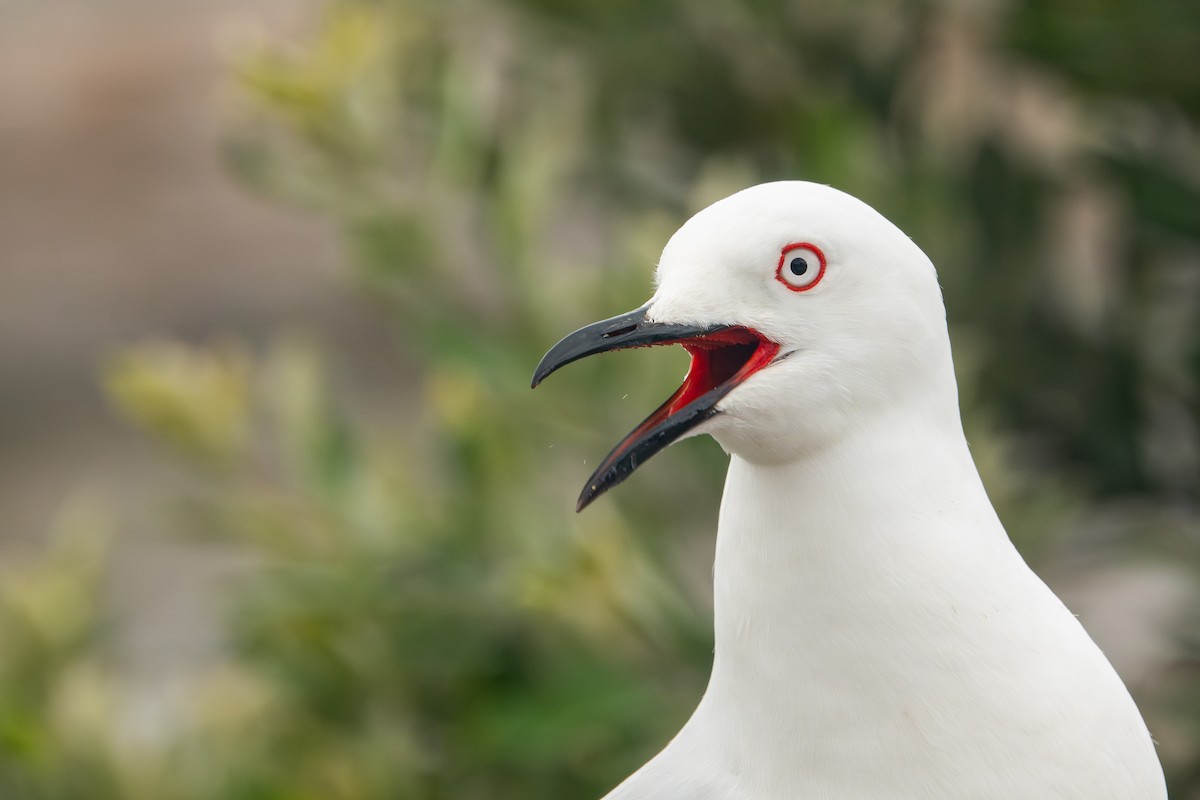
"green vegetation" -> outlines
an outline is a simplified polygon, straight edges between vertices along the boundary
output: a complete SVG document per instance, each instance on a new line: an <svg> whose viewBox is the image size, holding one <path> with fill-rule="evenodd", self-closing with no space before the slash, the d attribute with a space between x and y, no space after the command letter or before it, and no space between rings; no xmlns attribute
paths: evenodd
<svg viewBox="0 0 1200 800"><path fill-rule="evenodd" d="M199 475L201 490L184 501L179 532L221 536L260 565L230 592L228 662L197 686L178 729L149 744L123 735L97 600L104 550L75 513L36 572L0 580L0 797L16 800L332 800L598 797L662 745L687 716L704 686L711 648L702 582L689 579L709 548L724 457L711 441L678 446L578 518L571 511L587 465L672 390L682 355L656 351L584 362L537 393L527 387L537 357L565 331L642 303L659 249L682 219L708 202L757 181L795 177L831 183L869 201L913 236L939 266L949 309L969 435L990 491L1018 544L1035 565L1081 553L1199 568L1200 436L1200 72L1200 14L1187 1L975 4L745 0L724 4L566 0L331 0L307 42L246 52L237 57L227 154L233 170L255 190L321 212L342 231L366 313L385 317L413 368L410 390L385 424L350 419L331 395L319 344L283 336L264 354L232 342L205 348L154 342L113 356L105 381L116 408ZM1159 739L1175 797L1200 796L1200 629L1193 618L1174 631L1188 653L1151 685L1133 687Z"/></svg>

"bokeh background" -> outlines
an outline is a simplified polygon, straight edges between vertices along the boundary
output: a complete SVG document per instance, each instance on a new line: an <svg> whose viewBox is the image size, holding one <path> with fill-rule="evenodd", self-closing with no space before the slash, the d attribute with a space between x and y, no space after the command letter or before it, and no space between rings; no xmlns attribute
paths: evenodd
<svg viewBox="0 0 1200 800"><path fill-rule="evenodd" d="M709 574L724 455L707 439L675 446L579 517L572 504L590 465L674 388L687 363L683 353L647 351L582 362L533 393L527 381L539 355L565 331L642 303L660 247L685 217L717 198L764 179L801 178L834 184L867 200L911 234L938 265L949 311L968 436L992 497L1022 553L1079 615L1123 675L1148 719L1177 800L1200 796L1200 9L1191 0L734 1L435 0L0 0L0 797L9 800L332 800L598 797L664 745L700 697L711 657Z"/></svg>

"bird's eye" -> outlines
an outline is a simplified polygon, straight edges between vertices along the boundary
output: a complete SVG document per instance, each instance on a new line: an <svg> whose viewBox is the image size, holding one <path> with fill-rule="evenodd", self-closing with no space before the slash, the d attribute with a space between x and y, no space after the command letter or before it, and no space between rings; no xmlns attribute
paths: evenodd
<svg viewBox="0 0 1200 800"><path fill-rule="evenodd" d="M810 289L818 283L824 275L826 267L826 259L820 249L809 243L794 243L786 246L782 251L775 277L790 290L798 292Z"/></svg>

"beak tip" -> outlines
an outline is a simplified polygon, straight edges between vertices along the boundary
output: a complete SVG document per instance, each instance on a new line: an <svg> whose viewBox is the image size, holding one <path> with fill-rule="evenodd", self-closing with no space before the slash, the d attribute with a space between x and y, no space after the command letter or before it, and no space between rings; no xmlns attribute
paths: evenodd
<svg viewBox="0 0 1200 800"><path fill-rule="evenodd" d="M532 390L536 388L552 373L557 369L559 365L547 364L549 353L538 365L533 374L530 385Z"/></svg>
<svg viewBox="0 0 1200 800"><path fill-rule="evenodd" d="M592 475L584 486L577 501L576 508L577 513L581 512L590 505L610 488L612 484L603 478L599 469L597 472Z"/></svg>

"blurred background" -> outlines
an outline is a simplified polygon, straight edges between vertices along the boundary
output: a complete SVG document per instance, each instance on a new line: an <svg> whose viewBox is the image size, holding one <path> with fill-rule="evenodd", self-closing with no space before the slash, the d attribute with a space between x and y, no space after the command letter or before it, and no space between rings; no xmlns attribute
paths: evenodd
<svg viewBox="0 0 1200 800"><path fill-rule="evenodd" d="M1174 799L1200 796L1200 11L1189 0L980 0L976 2L753 0L708 5L677 0L172 0L0 0L0 797L15 800L373 800L377 798L596 798L652 755L683 723L703 690L711 657L709 574L724 454L707 439L678 445L577 518L573 499L597 459L677 386L687 356L660 350L586 361L536 393L527 384L538 357L566 331L643 303L661 246L686 217L713 200L761 180L800 178L833 184L871 203L913 237L938 265L947 302L968 436L992 497L1019 549L1084 622L1129 684L1159 745Z"/></svg>

